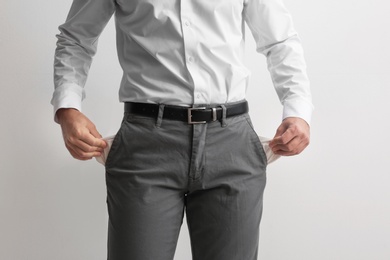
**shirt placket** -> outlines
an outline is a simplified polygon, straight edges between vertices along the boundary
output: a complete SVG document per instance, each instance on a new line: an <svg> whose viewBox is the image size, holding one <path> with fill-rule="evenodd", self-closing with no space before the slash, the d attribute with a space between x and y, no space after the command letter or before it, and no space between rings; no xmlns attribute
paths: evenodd
<svg viewBox="0 0 390 260"><path fill-rule="evenodd" d="M200 35L197 35L195 25L196 19L194 14L193 1L187 0L181 0L181 12L180 14L184 45L186 66L189 74L192 80L193 86L193 104L209 104L210 100L207 89L207 85L204 78L201 74L201 58L198 49L200 44L199 39Z"/></svg>

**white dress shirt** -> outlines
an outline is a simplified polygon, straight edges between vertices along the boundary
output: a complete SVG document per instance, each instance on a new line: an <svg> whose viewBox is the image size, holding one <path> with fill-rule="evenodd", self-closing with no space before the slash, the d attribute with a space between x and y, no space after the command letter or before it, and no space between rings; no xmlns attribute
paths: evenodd
<svg viewBox="0 0 390 260"><path fill-rule="evenodd" d="M293 27L291 17L281 0L119 0L74 0L66 22L59 27L60 31L55 54L54 77L55 89L52 100L55 112L60 108L75 108L81 111L81 103L85 96L84 87L92 59L97 49L98 38L111 16L115 14L117 37L117 48L120 65L124 70L119 92L119 99L123 102L129 101L159 103L178 105L203 104L221 104L243 100L249 83L250 72L244 64L244 33L246 21L257 44L257 51L266 56L273 83L284 109L283 118L295 116L310 122L312 110L311 97L301 43Z"/></svg>

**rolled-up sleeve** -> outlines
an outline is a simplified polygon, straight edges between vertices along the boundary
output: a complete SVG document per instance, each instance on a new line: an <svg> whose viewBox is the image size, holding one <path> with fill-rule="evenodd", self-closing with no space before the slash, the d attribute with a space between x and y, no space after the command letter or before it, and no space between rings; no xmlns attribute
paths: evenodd
<svg viewBox="0 0 390 260"><path fill-rule="evenodd" d="M59 26L60 33L57 36L58 40L55 52L54 65L54 86L55 88L51 102L54 107L54 115L59 108L73 108L81 110L81 103L85 96L85 92L84 87L92 60L96 52L98 39L101 33L115 11L115 5L114 0L74 0L71 8L65 23Z"/></svg>
<svg viewBox="0 0 390 260"><path fill-rule="evenodd" d="M289 117L300 117L310 124L311 117L313 109L309 80L306 71L306 65L302 46L299 38L294 28L290 13L287 10L281 0L246 0L244 7L244 18L250 29L256 42L257 51L265 55L267 59L268 68L276 91L283 106L283 119Z"/></svg>

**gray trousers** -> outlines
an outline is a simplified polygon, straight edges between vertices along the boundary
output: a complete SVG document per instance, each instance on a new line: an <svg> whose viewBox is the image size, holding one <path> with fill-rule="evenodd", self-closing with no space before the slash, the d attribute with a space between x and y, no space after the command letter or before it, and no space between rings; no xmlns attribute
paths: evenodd
<svg viewBox="0 0 390 260"><path fill-rule="evenodd" d="M183 121L161 120L162 112L157 119L138 116L133 114L125 114L121 127L113 142L106 164L107 203L109 216L108 239L108 260L173 260L179 233L185 210L189 230L193 260L250 260L257 259L259 236L259 226L262 213L262 202L266 179L266 158L263 148L247 114L205 124L189 125Z"/></svg>

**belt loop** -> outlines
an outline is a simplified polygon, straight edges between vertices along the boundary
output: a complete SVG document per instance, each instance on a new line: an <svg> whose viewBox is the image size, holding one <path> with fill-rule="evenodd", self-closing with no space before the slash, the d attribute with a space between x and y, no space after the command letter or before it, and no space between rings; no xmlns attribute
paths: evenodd
<svg viewBox="0 0 390 260"><path fill-rule="evenodd" d="M159 104L159 109L157 118L156 127L159 128L160 128L162 123L164 111L165 105L163 104Z"/></svg>
<svg viewBox="0 0 390 260"><path fill-rule="evenodd" d="M213 107L212 110L212 119L213 123L215 121L217 121L217 111L215 107Z"/></svg>
<svg viewBox="0 0 390 260"><path fill-rule="evenodd" d="M221 105L222 111L221 125L222 127L226 127L227 126L226 119L226 110L227 110L225 105Z"/></svg>

